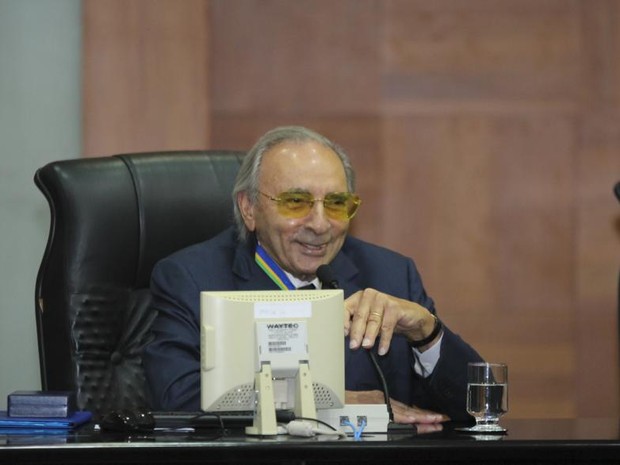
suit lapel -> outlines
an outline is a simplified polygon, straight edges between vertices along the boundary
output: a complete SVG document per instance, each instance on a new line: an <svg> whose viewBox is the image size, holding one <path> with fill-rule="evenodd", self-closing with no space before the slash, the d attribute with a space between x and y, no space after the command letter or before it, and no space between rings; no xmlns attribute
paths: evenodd
<svg viewBox="0 0 620 465"><path fill-rule="evenodd" d="M275 290L279 289L277 286L261 268L256 263L254 258L255 244L254 240L249 240L248 243L238 243L235 250L232 269L236 288L238 290Z"/></svg>
<svg viewBox="0 0 620 465"><path fill-rule="evenodd" d="M356 281L359 271L357 267L351 259L343 250L345 247L342 248L330 265L339 283L339 286L343 289L345 299L362 288L359 285ZM349 337L345 337L344 341L345 367L345 371L354 370L356 366L354 360L360 356L348 349Z"/></svg>
<svg viewBox="0 0 620 465"><path fill-rule="evenodd" d="M358 276L359 272L358 268L342 249L340 251L330 265L335 276L338 281L339 285L344 291L345 297L346 297L361 289L356 282L356 277Z"/></svg>

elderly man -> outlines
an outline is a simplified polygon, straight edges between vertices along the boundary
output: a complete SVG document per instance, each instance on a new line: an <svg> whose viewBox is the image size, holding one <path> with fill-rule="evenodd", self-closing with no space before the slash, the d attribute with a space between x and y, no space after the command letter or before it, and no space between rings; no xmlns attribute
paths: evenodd
<svg viewBox="0 0 620 465"><path fill-rule="evenodd" d="M468 418L465 408L467 362L481 360L480 356L436 318L433 300L426 294L413 261L395 252L362 241L347 235L348 227L360 204L354 188L354 172L344 151L325 137L303 127L281 127L268 132L253 147L243 161L233 191L236 226L209 240L178 252L158 263L152 274L153 308L159 313L152 329L155 338L145 351L145 365L154 408L164 410L200 410L199 293L205 290L264 290L300 287L311 283L321 288L316 272L320 265L329 264L345 295L344 327L347 403L382 403L381 384L374 366L363 348L375 351L392 396L395 420L402 423L437 424L449 418L460 420Z"/></svg>

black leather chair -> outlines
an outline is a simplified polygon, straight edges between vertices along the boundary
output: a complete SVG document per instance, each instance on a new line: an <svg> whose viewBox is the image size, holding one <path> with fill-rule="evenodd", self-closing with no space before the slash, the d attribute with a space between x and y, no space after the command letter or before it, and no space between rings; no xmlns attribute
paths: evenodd
<svg viewBox="0 0 620 465"><path fill-rule="evenodd" d="M148 288L152 267L160 259L176 250L211 237L232 224L232 186L244 153L228 151L192 151L119 155L111 157L57 161L40 168L35 175L35 183L49 202L51 221L49 237L37 278L35 300L42 389L75 391L79 408L91 411L97 416L119 408L148 408L141 355L154 314L148 310L150 299Z"/></svg>

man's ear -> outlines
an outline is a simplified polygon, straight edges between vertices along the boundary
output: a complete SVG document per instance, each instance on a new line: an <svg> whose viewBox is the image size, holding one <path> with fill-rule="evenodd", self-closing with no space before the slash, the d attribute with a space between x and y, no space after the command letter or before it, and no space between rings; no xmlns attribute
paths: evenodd
<svg viewBox="0 0 620 465"><path fill-rule="evenodd" d="M255 231L255 205L251 201L246 191L241 192L237 193L237 204L242 217L247 229L250 231Z"/></svg>

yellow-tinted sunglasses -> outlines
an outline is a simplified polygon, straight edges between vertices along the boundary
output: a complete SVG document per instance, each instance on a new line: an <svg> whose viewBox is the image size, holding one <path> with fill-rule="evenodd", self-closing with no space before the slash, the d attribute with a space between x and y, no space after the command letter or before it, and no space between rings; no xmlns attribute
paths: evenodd
<svg viewBox="0 0 620 465"><path fill-rule="evenodd" d="M333 219L345 221L354 217L361 203L361 199L355 194L348 192L335 192L326 194L323 199L314 198L313 195L307 192L282 192L276 198L260 191L258 192L270 200L276 202L278 211L283 216L289 218L301 218L309 214L314 206L315 202L322 202L327 216Z"/></svg>

